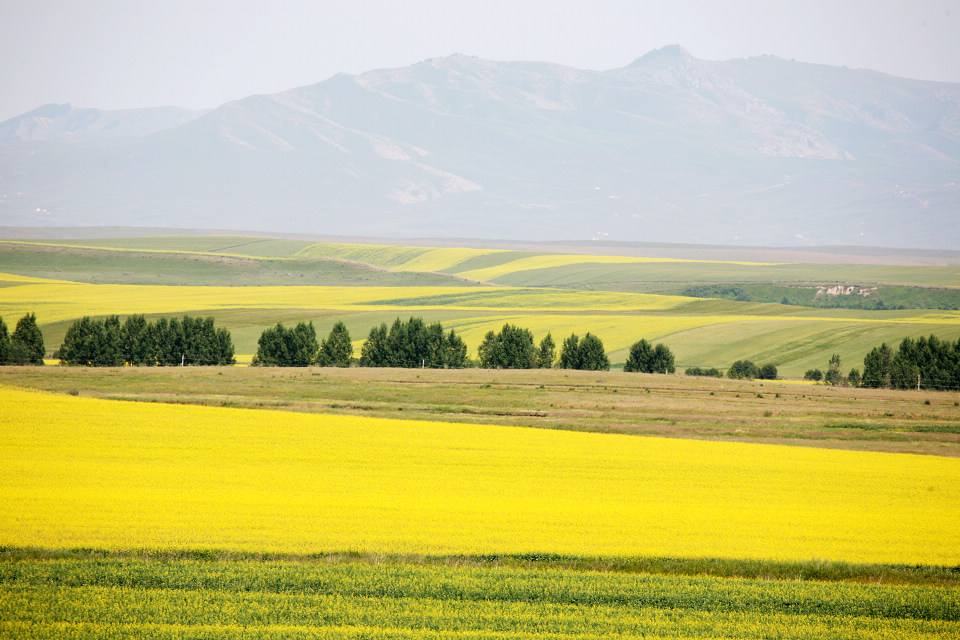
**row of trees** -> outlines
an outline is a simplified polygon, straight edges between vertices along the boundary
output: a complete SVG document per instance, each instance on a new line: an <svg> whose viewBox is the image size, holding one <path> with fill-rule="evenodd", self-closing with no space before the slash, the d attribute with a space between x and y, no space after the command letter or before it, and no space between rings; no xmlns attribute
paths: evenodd
<svg viewBox="0 0 960 640"><path fill-rule="evenodd" d="M709 368L691 367L685 370L685 375L690 376L708 377L723 378L723 371L713 367Z"/></svg>
<svg viewBox="0 0 960 640"><path fill-rule="evenodd" d="M414 368L418 367L441 368L461 368L468 365L466 343L452 330L446 333L440 323L426 324L422 318L411 317L407 322L397 318L389 329L385 323L371 329L367 339L362 346L359 365L369 367L393 367Z"/></svg>
<svg viewBox="0 0 960 640"><path fill-rule="evenodd" d="M120 366L224 365L235 363L232 338L228 330L215 327L213 318L183 317L150 322L142 315L132 315L121 322L117 315L101 319L82 317L68 328L61 348L53 355L67 365ZM884 343L867 353L862 374L856 367L843 376L840 355L832 354L826 370L810 369L803 377L833 385L960 390L960 341L946 341L932 336L903 340L896 351ZM422 318L396 319L389 329L385 323L373 328L363 346L358 364L370 367L407 367L458 368L469 366L466 343L452 330L446 333L440 323L426 324ZM481 368L559 368L589 370L607 370L611 367L601 339L590 333L570 336L563 341L558 359L553 337L548 334L535 346L532 331L506 323L499 331L488 331L478 349ZM337 321L327 338L319 342L313 323L300 323L289 329L281 323L262 332L253 364L268 366L350 366L354 354L350 335L344 323ZM34 313L22 316L11 335L0 317L0 364L43 364L44 344ZM624 372L675 373L675 358L668 346L641 340L631 345ZM779 373L773 364L755 365L751 360L737 360L725 373L732 379L776 379ZM722 377L723 373L715 368L688 367L686 375Z"/></svg>
<svg viewBox="0 0 960 640"><path fill-rule="evenodd" d="M530 330L506 323L499 331L488 330L478 348L479 363L482 368L503 369L528 369L552 366L555 352L555 345L550 333L541 341L539 348L535 347L533 335Z"/></svg>
<svg viewBox="0 0 960 640"><path fill-rule="evenodd" d="M564 369L587 370L594 371L609 370L610 366L609 360L605 352L603 343L600 338L588 332L583 337L573 334L564 340L559 359L559 367Z"/></svg>
<svg viewBox="0 0 960 640"><path fill-rule="evenodd" d="M675 372L675 357L669 348L663 344L651 345L646 339L642 339L631 346L628 357L623 370L627 372L634 372L671 374Z"/></svg>
<svg viewBox="0 0 960 640"><path fill-rule="evenodd" d="M89 366L121 366L125 364L136 366L218 365L234 364L234 344L228 330L214 326L214 318L185 317L169 319L163 318L151 323L142 315L131 315L122 322L116 315L101 319L84 317L74 322L67 330L62 346L55 355L63 364Z"/></svg>
<svg viewBox="0 0 960 640"><path fill-rule="evenodd" d="M0 317L0 365L42 365L45 352L44 342L34 314L30 313L22 317L17 323L11 336L5 323Z"/></svg>
<svg viewBox="0 0 960 640"><path fill-rule="evenodd" d="M862 386L875 388L886 387L901 389L915 388L941 390L960 390L960 339L954 342L942 340L932 335L917 339L907 338L902 341L895 352L885 343L871 350L864 359L864 367L862 376L859 381Z"/></svg>
<svg viewBox="0 0 960 640"><path fill-rule="evenodd" d="M258 349L253 361L254 366L307 366L311 365L349 367L353 354L352 342L346 326L341 322L336 322L327 338L319 342L312 322L306 323L301 322L289 329L280 323L262 333L258 341Z"/></svg>
<svg viewBox="0 0 960 640"><path fill-rule="evenodd" d="M768 363L758 367L756 364L749 360L737 360L731 365L727 371L727 376L732 379L752 379L775 380L778 376L778 371L775 365Z"/></svg>

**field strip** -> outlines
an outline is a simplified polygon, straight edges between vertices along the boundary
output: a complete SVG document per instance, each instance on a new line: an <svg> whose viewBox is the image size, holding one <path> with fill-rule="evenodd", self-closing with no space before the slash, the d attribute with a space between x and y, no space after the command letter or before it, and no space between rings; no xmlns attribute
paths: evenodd
<svg viewBox="0 0 960 640"><path fill-rule="evenodd" d="M392 270L422 272L439 272L452 268L470 258L497 253L502 253L507 250L491 249L453 248L428 248L424 253L392 268Z"/></svg>
<svg viewBox="0 0 960 640"><path fill-rule="evenodd" d="M778 263L670 258L572 254L545 254L541 255L523 257L512 261L489 267L460 272L456 274L462 277L479 281L489 281L505 275L517 272L582 264L641 264L664 263L721 264L744 266L774 266Z"/></svg>
<svg viewBox="0 0 960 640"><path fill-rule="evenodd" d="M960 608L955 581L947 568L876 567L882 578L873 583L772 574L752 579L689 574L665 575L553 568L534 563L517 567L498 564L421 564L390 558L327 557L306 559L228 556L221 553L144 552L130 555L91 550L43 553L5 549L0 552L0 631L26 638L98 637L219 638L505 638L777 638L801 640L828 637L859 638L920 638L953 637L960 631ZM940 576L944 582L886 582L887 576Z"/></svg>
<svg viewBox="0 0 960 640"><path fill-rule="evenodd" d="M0 274L0 281L10 281L10 286L0 288L0 314L14 314L36 311L44 323L89 315L145 313L175 313L193 310L242 309L301 309L398 311L403 312L428 310L500 312L506 314L540 313L640 312L677 310L676 316L703 318L713 322L752 321L780 321L903 324L947 324L960 321L960 312L942 311L919 311L913 316L882 317L882 312L863 312L874 317L859 317L848 315L787 315L681 313L688 299L678 296L636 293L501 287L480 291L475 287L447 286L368 286L268 285L237 286L106 284L79 283Z"/></svg>
<svg viewBox="0 0 960 640"><path fill-rule="evenodd" d="M0 282L5 283L28 284L78 284L67 280L60 280L8 273L0 272Z"/></svg>
<svg viewBox="0 0 960 640"><path fill-rule="evenodd" d="M17 240L0 240L0 244L11 245L19 245L52 248L77 249L110 253L110 252L127 253L189 255L196 255L212 257L227 257L263 261L282 261L295 259L293 257L283 256L262 256L234 253L179 249L169 249L118 247L64 243Z"/></svg>
<svg viewBox="0 0 960 640"><path fill-rule="evenodd" d="M390 553L528 553L741 558L950 565L960 562L960 508L952 489L960 483L960 459L556 431L522 428L99 400L3 388L0 397L0 544L11 546L194 549L205 548L294 553L349 550Z"/></svg>

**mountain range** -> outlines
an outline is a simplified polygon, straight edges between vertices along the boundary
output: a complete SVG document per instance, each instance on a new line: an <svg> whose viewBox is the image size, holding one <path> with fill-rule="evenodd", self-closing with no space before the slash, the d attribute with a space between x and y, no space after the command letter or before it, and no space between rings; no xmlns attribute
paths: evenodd
<svg viewBox="0 0 960 640"><path fill-rule="evenodd" d="M386 237L463 237L538 240L613 240L766 245L873 245L951 249L960 245L960 85L905 79L870 71L803 63L769 56L721 61L699 60L677 45L652 51L620 69L593 71L540 62L497 62L459 54L357 75L338 74L322 82L274 94L249 96L203 112L169 107L112 111L50 104L0 123L0 225L103 225L223 228Z"/></svg>

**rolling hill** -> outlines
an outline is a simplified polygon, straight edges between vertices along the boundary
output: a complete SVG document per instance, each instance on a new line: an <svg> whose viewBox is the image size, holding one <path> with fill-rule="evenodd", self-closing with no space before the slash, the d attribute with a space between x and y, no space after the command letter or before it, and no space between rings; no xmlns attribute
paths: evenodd
<svg viewBox="0 0 960 640"><path fill-rule="evenodd" d="M676 45L651 52L621 68L596 72L536 62L497 62L461 55L432 59L406 67L335 76L317 84L230 102L205 112L165 109L110 112L52 104L0 124L0 218L8 225L119 225L223 228L226 219L233 228L355 235L551 239L604 239L783 245L863 244L947 248L958 246L960 231L953 221L960 201L960 85L909 80L868 71L802 63L768 56L724 61L700 60Z"/></svg>

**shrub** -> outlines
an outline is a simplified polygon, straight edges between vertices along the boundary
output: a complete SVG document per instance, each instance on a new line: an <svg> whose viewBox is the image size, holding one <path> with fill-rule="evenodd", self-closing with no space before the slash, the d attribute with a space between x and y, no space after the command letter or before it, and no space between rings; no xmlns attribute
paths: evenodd
<svg viewBox="0 0 960 640"><path fill-rule="evenodd" d="M690 376L713 377L719 378L724 376L718 368L710 368L690 367L685 370L685 375Z"/></svg>
<svg viewBox="0 0 960 640"><path fill-rule="evenodd" d="M663 373L675 373L675 358L669 347L663 344L652 345L644 338L632 345L624 368L624 372Z"/></svg>
<svg viewBox="0 0 960 640"><path fill-rule="evenodd" d="M758 377L759 371L755 364L749 360L738 360L732 364L727 373L728 377L732 379L752 379Z"/></svg>
<svg viewBox="0 0 960 640"><path fill-rule="evenodd" d="M776 380L778 377L778 371L776 366L770 363L767 363L760 367L757 377L761 379L768 380Z"/></svg>
<svg viewBox="0 0 960 640"><path fill-rule="evenodd" d="M609 360L605 353L602 341L596 336L588 332L582 339L574 333L563 341L559 363L560 367L566 369L593 370L609 370Z"/></svg>

